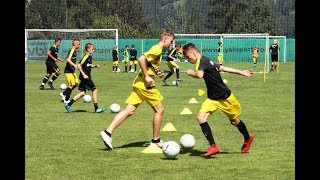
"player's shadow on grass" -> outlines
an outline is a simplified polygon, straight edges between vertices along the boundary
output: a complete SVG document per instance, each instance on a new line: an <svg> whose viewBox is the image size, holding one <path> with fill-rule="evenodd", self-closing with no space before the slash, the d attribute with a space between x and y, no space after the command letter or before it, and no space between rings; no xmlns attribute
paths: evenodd
<svg viewBox="0 0 320 180"><path fill-rule="evenodd" d="M77 112L75 113L84 112L89 112L86 110L72 110L72 112Z"/></svg>
<svg viewBox="0 0 320 180"><path fill-rule="evenodd" d="M115 148L124 148L139 147L146 147L151 144L149 143L151 142L145 141L142 141L138 142L134 142L127 144L117 147Z"/></svg>
<svg viewBox="0 0 320 180"><path fill-rule="evenodd" d="M193 149L183 149L185 148L181 149L179 154L189 154L189 156L197 156L202 157L201 155L207 152L205 151L201 151L191 148ZM226 150L222 150L224 151L221 151L217 154L240 154L240 152L230 152ZM210 157L207 158L217 158L214 155Z"/></svg>

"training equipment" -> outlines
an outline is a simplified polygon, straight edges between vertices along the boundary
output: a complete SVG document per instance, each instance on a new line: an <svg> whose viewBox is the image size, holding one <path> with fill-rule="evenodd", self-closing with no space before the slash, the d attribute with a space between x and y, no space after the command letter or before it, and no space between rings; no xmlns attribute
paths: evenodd
<svg viewBox="0 0 320 180"><path fill-rule="evenodd" d="M180 145L184 148L193 148L195 146L196 142L196 141L193 135L189 134L184 134L180 139Z"/></svg>
<svg viewBox="0 0 320 180"><path fill-rule="evenodd" d="M90 95L87 94L83 96L83 98L84 102L89 103L87 102L91 102L92 98Z"/></svg>
<svg viewBox="0 0 320 180"><path fill-rule="evenodd" d="M118 29L25 29L25 61L30 60L46 60L47 56L46 51L54 44L54 40L56 37L60 37L63 43L59 47L59 55L69 51L70 47L72 47L72 40L75 38L80 38L80 43L79 52L78 56L82 57L83 55L85 44L89 42L93 42L95 46L95 52L93 55L94 60L99 61L109 61L112 57L112 50L115 44L118 46Z"/></svg>
<svg viewBox="0 0 320 180"><path fill-rule="evenodd" d="M166 141L168 142L164 142L163 147L162 146L163 154L166 156L164 157L170 158L172 159L177 157L180 151L180 147L179 144L178 144L174 141Z"/></svg>
<svg viewBox="0 0 320 180"><path fill-rule="evenodd" d="M110 110L112 113L118 113L120 110L120 105L116 103L113 103L112 105L111 103Z"/></svg>
<svg viewBox="0 0 320 180"><path fill-rule="evenodd" d="M175 80L173 82L172 80L172 85L175 86L179 86L179 81Z"/></svg>
<svg viewBox="0 0 320 180"><path fill-rule="evenodd" d="M67 85L63 83L60 85L60 89L63 90L67 89Z"/></svg>

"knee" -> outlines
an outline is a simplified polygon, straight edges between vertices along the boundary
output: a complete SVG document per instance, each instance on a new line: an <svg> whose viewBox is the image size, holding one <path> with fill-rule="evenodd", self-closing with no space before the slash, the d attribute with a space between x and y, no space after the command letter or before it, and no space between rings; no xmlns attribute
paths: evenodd
<svg viewBox="0 0 320 180"><path fill-rule="evenodd" d="M203 124L202 123L206 122L205 116L198 114L197 116L197 120L199 124Z"/></svg>
<svg viewBox="0 0 320 180"><path fill-rule="evenodd" d="M240 120L241 119L238 118L230 120L230 123L235 126L237 126L239 124Z"/></svg>

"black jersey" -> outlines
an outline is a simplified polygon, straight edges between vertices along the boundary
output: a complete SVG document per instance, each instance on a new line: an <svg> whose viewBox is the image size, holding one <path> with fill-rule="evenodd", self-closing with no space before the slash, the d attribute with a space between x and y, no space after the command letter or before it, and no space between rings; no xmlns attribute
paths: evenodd
<svg viewBox="0 0 320 180"><path fill-rule="evenodd" d="M202 56L199 63L197 70L200 70L204 72L203 78L205 82L207 88L207 92L208 98L212 99L213 100L219 100L226 99L230 96L231 92L231 91L224 83L222 79L219 71L220 67L220 64L216 63L215 63L208 58L209 57Z"/></svg>
<svg viewBox="0 0 320 180"><path fill-rule="evenodd" d="M80 62L82 69L87 76L91 78L91 70L92 60L92 56L88 54L90 53L86 53L82 58ZM80 73L79 78L80 79L82 79L80 80L84 79L82 73Z"/></svg>
<svg viewBox="0 0 320 180"><path fill-rule="evenodd" d="M173 59L168 56L172 55L171 56L176 58L176 54L177 54L176 48L171 48L173 49L169 50L168 55L166 61L173 61Z"/></svg>
<svg viewBox="0 0 320 180"><path fill-rule="evenodd" d="M67 58L71 58L70 59L74 64L76 64L77 56L77 54L76 49L72 48L68 51L68 55ZM65 68L64 73L73 73L75 72L75 68L76 67L72 66L67 60Z"/></svg>
<svg viewBox="0 0 320 180"><path fill-rule="evenodd" d="M132 49L131 48L129 52L130 54L130 60L137 60L137 50L133 48Z"/></svg>
<svg viewBox="0 0 320 180"><path fill-rule="evenodd" d="M269 51L271 51L271 54L275 55L278 54L278 48L279 48L278 44L273 44L269 47Z"/></svg>
<svg viewBox="0 0 320 180"><path fill-rule="evenodd" d="M52 56L57 59L58 57L59 48L55 45L53 45L49 50ZM54 59L52 59L49 55L47 58L47 61L50 61L55 62Z"/></svg>
<svg viewBox="0 0 320 180"><path fill-rule="evenodd" d="M118 61L119 60L118 57L118 51L114 49L113 48L112 53L113 61Z"/></svg>

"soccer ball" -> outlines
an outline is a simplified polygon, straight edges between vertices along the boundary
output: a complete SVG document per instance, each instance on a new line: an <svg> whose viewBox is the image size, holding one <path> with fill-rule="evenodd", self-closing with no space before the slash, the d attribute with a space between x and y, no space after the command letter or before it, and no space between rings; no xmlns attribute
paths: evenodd
<svg viewBox="0 0 320 180"><path fill-rule="evenodd" d="M173 82L172 80L172 85L175 86L179 86L179 82L175 80Z"/></svg>
<svg viewBox="0 0 320 180"><path fill-rule="evenodd" d="M133 73L136 71L134 69L130 69L130 72Z"/></svg>
<svg viewBox="0 0 320 180"><path fill-rule="evenodd" d="M194 137L195 136L193 136L190 134L184 134L180 139L180 145L184 148L190 148L190 149L194 147L196 143L196 141Z"/></svg>
<svg viewBox="0 0 320 180"><path fill-rule="evenodd" d="M110 110L112 113L118 113L120 110L120 105L116 103L113 103L112 105L111 103Z"/></svg>
<svg viewBox="0 0 320 180"><path fill-rule="evenodd" d="M60 85L60 89L63 90L67 89L67 85L63 83Z"/></svg>
<svg viewBox="0 0 320 180"><path fill-rule="evenodd" d="M172 159L177 157L180 151L180 147L179 144L174 141L167 141L166 143L165 141L162 147L163 153L165 156L166 157Z"/></svg>
<svg viewBox="0 0 320 180"><path fill-rule="evenodd" d="M91 102L92 98L91 96L87 94L88 95L84 95L83 98L84 102L89 103L87 102Z"/></svg>
<svg viewBox="0 0 320 180"><path fill-rule="evenodd" d="M117 72L120 72L121 71L119 67L117 68Z"/></svg>

